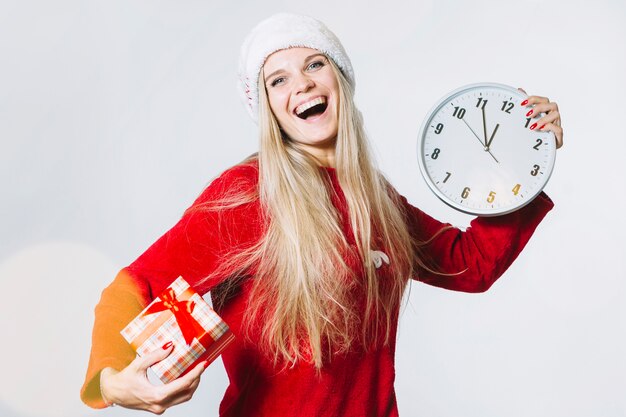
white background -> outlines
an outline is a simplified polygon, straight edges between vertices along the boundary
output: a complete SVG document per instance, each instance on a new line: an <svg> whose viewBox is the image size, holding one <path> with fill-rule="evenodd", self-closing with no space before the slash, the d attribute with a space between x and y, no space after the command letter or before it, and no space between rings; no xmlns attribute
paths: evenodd
<svg viewBox="0 0 626 417"><path fill-rule="evenodd" d="M86 368L93 308L103 287L175 222L210 179L256 150L256 130L234 90L239 46L254 24L279 10L306 13L321 19L340 37L352 59L357 79L357 104L363 112L380 167L411 202L441 220L465 227L471 219L448 208L431 194L419 174L415 150L419 126L430 107L447 92L466 83L489 81L509 84L558 101L563 115L565 147L558 152L555 171L546 189L556 204L518 260L487 294L459 294L414 283L400 323L396 388L401 416L522 416L626 416L626 282L625 247L626 175L623 167L626 148L623 130L626 63L626 4L621 1L406 1L274 1L0 0L0 285L3 293L0 312L2 376L0 380L0 415L5 417L40 416L120 416L133 414L118 407L97 413L80 404L78 393ZM220 360L208 369L193 402L167 411L168 416L215 416L227 382Z"/></svg>

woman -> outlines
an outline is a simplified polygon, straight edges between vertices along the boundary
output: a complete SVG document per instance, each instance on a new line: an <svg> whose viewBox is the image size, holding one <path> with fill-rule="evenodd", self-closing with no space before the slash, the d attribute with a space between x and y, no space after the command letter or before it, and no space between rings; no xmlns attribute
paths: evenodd
<svg viewBox="0 0 626 417"><path fill-rule="evenodd" d="M241 48L240 91L252 118L259 121L260 151L214 180L186 212L181 220L132 264L123 269L104 293L97 307L91 358L81 396L93 408L114 404L159 413L192 397L206 364L202 363L182 378L157 388L146 380L146 369L172 352L171 342L144 358L137 358L118 332L177 276L182 276L202 294L210 291L217 310L238 338L222 355L230 383L220 407L221 416L365 416L397 416L394 388L394 356L398 314L402 295L410 278L452 290L475 292L487 290L515 259L553 203L544 193L519 211L501 217L475 219L466 233L441 223L407 203L379 173L371 162L360 115L353 105L354 76L351 63L338 39L321 22L302 16L279 13L255 27ZM559 147L563 142L558 107L543 97L530 96L527 105L547 114L537 121L541 129L554 131Z"/></svg>

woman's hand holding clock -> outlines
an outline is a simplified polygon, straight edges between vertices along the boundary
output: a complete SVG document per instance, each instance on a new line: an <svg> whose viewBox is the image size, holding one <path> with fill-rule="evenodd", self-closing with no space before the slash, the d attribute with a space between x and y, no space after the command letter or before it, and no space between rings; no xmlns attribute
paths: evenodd
<svg viewBox="0 0 626 417"><path fill-rule="evenodd" d="M561 122L560 113L556 102L551 102L547 97L537 96L529 96L521 105L528 107L533 106L527 114L527 117L531 117L534 119L540 116L544 113L543 117L533 123L529 128L533 130L537 128L542 131L552 131L555 136L557 149L563 146L563 130L561 126ZM518 89L524 93L527 94L522 87Z"/></svg>

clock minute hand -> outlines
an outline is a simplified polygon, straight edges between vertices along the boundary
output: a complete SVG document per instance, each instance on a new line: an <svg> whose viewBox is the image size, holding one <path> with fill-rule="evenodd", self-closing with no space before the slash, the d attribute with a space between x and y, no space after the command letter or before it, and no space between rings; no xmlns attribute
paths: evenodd
<svg viewBox="0 0 626 417"><path fill-rule="evenodd" d="M482 142L478 136L465 120L464 118L462 119L461 119L474 135L477 139L481 145L481 146L486 147L486 144Z"/></svg>
<svg viewBox="0 0 626 417"><path fill-rule="evenodd" d="M484 106L482 106L482 117L483 121L484 139L484 146L488 147L487 135L486 124L486 119Z"/></svg>

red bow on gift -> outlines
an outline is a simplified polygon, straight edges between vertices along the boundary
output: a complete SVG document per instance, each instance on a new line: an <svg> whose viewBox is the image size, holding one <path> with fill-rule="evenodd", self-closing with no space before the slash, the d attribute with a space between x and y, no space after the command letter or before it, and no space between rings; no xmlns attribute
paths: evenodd
<svg viewBox="0 0 626 417"><path fill-rule="evenodd" d="M155 302L145 311L144 315L147 315L167 310L171 311L174 315L176 321L187 344L189 346L195 337L207 332L196 320L191 314L195 306L195 302L189 300L179 301L176 296L175 292L172 288L169 288L159 297L163 300Z"/></svg>

